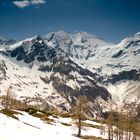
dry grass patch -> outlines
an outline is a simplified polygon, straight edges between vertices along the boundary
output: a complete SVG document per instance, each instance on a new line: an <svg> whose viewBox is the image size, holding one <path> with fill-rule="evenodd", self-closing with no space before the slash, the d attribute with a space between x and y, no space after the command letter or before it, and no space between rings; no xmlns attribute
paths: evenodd
<svg viewBox="0 0 140 140"><path fill-rule="evenodd" d="M101 129L101 126L97 125L89 124L91 123L82 122L82 126L95 128L100 129Z"/></svg>
<svg viewBox="0 0 140 140"><path fill-rule="evenodd" d="M37 109L33 108L28 108L23 111L25 111L29 113L31 115L35 117L37 117L41 119L43 121L49 124L53 124L51 123L54 122L54 120L49 118L50 114L51 115L53 114L50 112L41 111Z"/></svg>
<svg viewBox="0 0 140 140"><path fill-rule="evenodd" d="M13 110L7 109L2 109L0 112L1 113L13 118L18 120L18 117L14 116L20 114L22 114Z"/></svg>
<svg viewBox="0 0 140 140"><path fill-rule="evenodd" d="M67 118L71 117L71 114L69 113L63 112L56 110L55 110L51 112L52 114L53 115L58 116L63 118Z"/></svg>
<svg viewBox="0 0 140 140"><path fill-rule="evenodd" d="M41 120L49 124L53 124L51 123L56 122L52 119L48 118L48 116L44 117L42 117Z"/></svg>
<svg viewBox="0 0 140 140"><path fill-rule="evenodd" d="M80 137L83 139L88 140L105 140L99 137L91 136L85 135Z"/></svg>
<svg viewBox="0 0 140 140"><path fill-rule="evenodd" d="M61 122L62 125L68 126L72 126L72 124Z"/></svg>

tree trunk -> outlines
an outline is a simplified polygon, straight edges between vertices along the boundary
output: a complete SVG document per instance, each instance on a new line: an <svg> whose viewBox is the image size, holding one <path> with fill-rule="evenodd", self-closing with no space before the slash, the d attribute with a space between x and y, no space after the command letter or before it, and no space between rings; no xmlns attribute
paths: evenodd
<svg viewBox="0 0 140 140"><path fill-rule="evenodd" d="M77 137L81 137L81 118L79 118L78 121L78 132Z"/></svg>
<svg viewBox="0 0 140 140"><path fill-rule="evenodd" d="M109 125L108 128L108 139L111 140L111 130Z"/></svg>
<svg viewBox="0 0 140 140"><path fill-rule="evenodd" d="M131 136L131 132L128 132L128 140L130 140Z"/></svg>
<svg viewBox="0 0 140 140"><path fill-rule="evenodd" d="M119 130L117 125L116 136L116 140L119 140Z"/></svg>
<svg viewBox="0 0 140 140"><path fill-rule="evenodd" d="M113 140L114 134L113 126L111 126L111 140Z"/></svg>

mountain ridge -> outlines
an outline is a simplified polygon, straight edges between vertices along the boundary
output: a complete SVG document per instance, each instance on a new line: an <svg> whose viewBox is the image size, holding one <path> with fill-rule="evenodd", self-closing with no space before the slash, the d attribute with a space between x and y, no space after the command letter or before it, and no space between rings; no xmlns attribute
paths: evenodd
<svg viewBox="0 0 140 140"><path fill-rule="evenodd" d="M82 95L87 96L92 105L89 111L89 115L93 114L95 108L93 107L95 102L101 108L100 113L102 112L102 108L108 108L108 100L112 100L116 104L121 104L124 98L129 101L139 99L140 95L138 91L140 87L140 83L138 82L140 79L140 74L139 70L140 66L140 50L139 52L140 46L139 42L140 38L139 33L137 33L124 39L121 43L117 44L107 43L103 40L94 35L89 34L84 32L81 32L75 35L70 35L62 31L50 33L46 36L36 36L32 37L2 48L0 52L1 57L0 59L1 61L0 70L3 75L1 78L1 81L5 80L6 75L10 79L16 74L13 70L18 68L20 74L16 77L18 80L14 83L20 85L18 90L22 90L22 94L24 95L23 91L23 87L26 85L25 91L29 94L33 95L33 97L40 96L38 97L44 96L39 100L48 104L45 106L53 106L66 111L70 111L72 107L75 104L77 96ZM10 73L3 63L3 62L12 63L9 61L12 61L13 68L9 68L12 72L10 76ZM28 88L29 83L38 83L37 80L43 87L39 87L41 93L39 93L38 84L33 84L32 88ZM19 84L19 79L21 79L17 77L29 77L23 81ZM22 70L20 67L28 68L24 71L22 76L21 76ZM35 75L38 77L36 82L33 82ZM30 74L29 73L35 72L37 74ZM117 91L116 88L123 88ZM28 78L32 80L28 83ZM4 90L1 90L2 94L4 94ZM137 91L135 95L131 93ZM1 88L3 87L3 84L0 84ZM130 86L132 82L134 86ZM29 74L29 76L27 76L26 72ZM36 88L37 92L34 92ZM20 92L15 90L14 92ZM131 87L131 90L128 89ZM30 92L27 90L30 89Z"/></svg>

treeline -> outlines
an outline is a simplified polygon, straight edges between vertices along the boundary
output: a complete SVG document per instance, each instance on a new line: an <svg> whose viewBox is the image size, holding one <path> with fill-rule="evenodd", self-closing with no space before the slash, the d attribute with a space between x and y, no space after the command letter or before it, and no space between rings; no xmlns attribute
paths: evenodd
<svg viewBox="0 0 140 140"><path fill-rule="evenodd" d="M138 135L139 137L140 135L140 104L137 104L137 101L129 103L124 102L124 106L123 104L122 109L118 109L117 106L115 111L113 110L110 111L105 113L104 115L105 121L103 122L107 124L108 140L136 140Z"/></svg>
<svg viewBox="0 0 140 140"><path fill-rule="evenodd" d="M22 102L22 101L16 99L15 95L12 93L12 87L11 86L6 90L6 94L1 96L0 95L1 104L3 107L3 108L7 110L12 109L17 109L26 108L27 106L27 102L25 101Z"/></svg>
<svg viewBox="0 0 140 140"><path fill-rule="evenodd" d="M35 108L41 110L49 110L49 106L46 101L46 100L40 97L31 97L21 96L19 100L15 94L14 94L12 90L12 86L11 86L6 90L5 95L0 96L0 103L3 107L5 109L9 109L22 110L28 108ZM40 102L43 104L38 104L34 105L36 104L32 105L31 103L33 102L40 103Z"/></svg>

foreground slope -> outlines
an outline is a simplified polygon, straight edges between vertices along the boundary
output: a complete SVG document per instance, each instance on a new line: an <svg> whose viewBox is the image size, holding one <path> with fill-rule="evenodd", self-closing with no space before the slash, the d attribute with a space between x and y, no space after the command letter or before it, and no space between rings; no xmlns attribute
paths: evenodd
<svg viewBox="0 0 140 140"><path fill-rule="evenodd" d="M38 118L32 116L27 113L23 112L19 112L19 114L15 115L18 119L19 120L16 120L5 115L1 114L0 115L0 139L5 140L16 140L20 139L23 140L27 139L40 140L47 140L45 139L57 140L55 139L62 140L64 139L69 140L80 140L80 138L78 138L75 136L77 132L77 128L74 122L75 121L70 118L66 118L56 117L50 116L50 117L53 121L53 123L49 124L48 123L43 121ZM107 136L105 135L101 135L100 133L100 129L88 127L84 127L83 131L82 129L82 134L84 135L88 135L98 137L107 138ZM101 125L97 123L90 121L85 121L92 125L92 124ZM69 124L67 127L66 124Z"/></svg>

